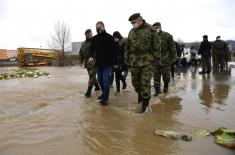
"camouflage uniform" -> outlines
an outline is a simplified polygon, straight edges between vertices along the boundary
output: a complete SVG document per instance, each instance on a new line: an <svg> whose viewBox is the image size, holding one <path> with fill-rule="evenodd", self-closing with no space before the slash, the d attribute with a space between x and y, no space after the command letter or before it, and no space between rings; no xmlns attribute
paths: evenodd
<svg viewBox="0 0 235 155"><path fill-rule="evenodd" d="M87 41L83 41L85 42L82 42L81 48L79 54L79 59L81 64L85 63L84 64L84 67L87 68L88 73L89 77L88 86L93 86L97 83L96 76L96 71L94 62L90 62L88 61L89 59L88 55L90 46L91 44L91 42Z"/></svg>
<svg viewBox="0 0 235 155"><path fill-rule="evenodd" d="M170 81L170 68L172 64L176 59L177 58L177 54L176 50L175 43L172 36L169 33L162 31L159 33L160 47L160 52L156 52L154 56L153 75L154 73L154 86L156 90L160 91L161 80L161 76L163 76L164 85L165 84L167 84L167 88Z"/></svg>
<svg viewBox="0 0 235 155"><path fill-rule="evenodd" d="M139 28L133 28L129 33L127 41L127 45L125 55L125 63L131 66L130 71L131 71L132 83L136 91L142 99L150 99L151 97L151 83L152 71L153 53L158 50L158 38L155 31L152 26L144 22Z"/></svg>
<svg viewBox="0 0 235 155"><path fill-rule="evenodd" d="M212 51L213 65L213 69L215 72L219 71L219 67L220 69L220 71L224 71L225 64L225 60L227 49L227 43L225 41L221 40L217 40L213 43L212 47Z"/></svg>

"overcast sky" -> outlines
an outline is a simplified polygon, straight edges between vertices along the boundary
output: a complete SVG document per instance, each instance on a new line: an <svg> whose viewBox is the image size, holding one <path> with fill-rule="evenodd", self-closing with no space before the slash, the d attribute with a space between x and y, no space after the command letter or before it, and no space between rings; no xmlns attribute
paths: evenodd
<svg viewBox="0 0 235 155"><path fill-rule="evenodd" d="M172 34L175 39L181 38L184 42L193 41L201 41L202 35L206 34L209 36L209 40L214 40L217 35L221 35L222 39L235 39L235 0L0 0L0 48L15 49L20 46L27 47L40 47L47 48L47 43L50 39L55 24L58 20L66 22L71 27L72 41L80 41L84 40L84 33L85 29L90 28L93 30L93 34L96 34L95 29L95 23L101 19L105 24L107 32L111 34L116 30L120 31L123 36L127 36L130 29L131 29L131 25L128 21L129 16L138 11L148 23L152 24L157 21L160 21L164 30Z"/></svg>

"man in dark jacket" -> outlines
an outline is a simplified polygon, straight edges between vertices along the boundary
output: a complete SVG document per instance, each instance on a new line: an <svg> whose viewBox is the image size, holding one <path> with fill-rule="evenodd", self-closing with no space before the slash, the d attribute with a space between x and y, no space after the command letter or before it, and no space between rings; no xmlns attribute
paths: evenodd
<svg viewBox="0 0 235 155"><path fill-rule="evenodd" d="M99 102L103 105L107 105L108 104L109 92L110 76L112 68L113 65L115 69L116 67L117 69L117 60L115 43L113 37L105 31L105 27L103 22L100 21L96 23L96 27L97 35L96 35L92 38L90 51L89 53L90 57L89 61L93 61L93 59L95 59L96 65L96 70L99 83L101 87L102 93L102 94L98 99L102 100Z"/></svg>
<svg viewBox="0 0 235 155"><path fill-rule="evenodd" d="M200 71L199 74L201 74L210 73L211 71L211 48L212 44L208 41L208 36L206 35L203 36L203 41L201 42L198 54L201 55L202 69L201 73Z"/></svg>

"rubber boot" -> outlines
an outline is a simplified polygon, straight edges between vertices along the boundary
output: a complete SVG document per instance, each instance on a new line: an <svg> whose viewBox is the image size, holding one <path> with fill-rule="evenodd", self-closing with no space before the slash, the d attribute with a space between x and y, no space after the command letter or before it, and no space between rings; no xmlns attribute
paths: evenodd
<svg viewBox="0 0 235 155"><path fill-rule="evenodd" d="M142 114L146 112L149 105L149 99L143 99L142 104L142 106L140 114Z"/></svg>
<svg viewBox="0 0 235 155"><path fill-rule="evenodd" d="M140 93L138 93L138 103L140 104L142 102L142 98Z"/></svg>
<svg viewBox="0 0 235 155"><path fill-rule="evenodd" d="M122 81L123 85L122 90L125 90L127 86L124 76L121 74L120 75L120 80Z"/></svg>
<svg viewBox="0 0 235 155"><path fill-rule="evenodd" d="M154 96L159 96L157 95L161 94L160 86L155 86L155 92Z"/></svg>
<svg viewBox="0 0 235 155"><path fill-rule="evenodd" d="M118 93L120 93L120 80L118 79L116 79L116 88Z"/></svg>
<svg viewBox="0 0 235 155"><path fill-rule="evenodd" d="M100 91L100 88L98 83L96 81L95 86L95 91Z"/></svg>
<svg viewBox="0 0 235 155"><path fill-rule="evenodd" d="M205 74L206 73L204 68L201 72L198 73L201 74Z"/></svg>
<svg viewBox="0 0 235 155"><path fill-rule="evenodd" d="M166 93L168 92L168 84L170 83L164 83L164 87L163 92Z"/></svg>
<svg viewBox="0 0 235 155"><path fill-rule="evenodd" d="M86 97L90 97L91 95L92 87L94 86L88 86L87 92L84 94Z"/></svg>
<svg viewBox="0 0 235 155"><path fill-rule="evenodd" d="M123 80L123 85L122 90L125 90L127 86L126 82L124 81Z"/></svg>
<svg viewBox="0 0 235 155"><path fill-rule="evenodd" d="M116 75L115 79L116 77L115 81L116 79L116 88L118 93L120 93L120 80L117 74Z"/></svg>

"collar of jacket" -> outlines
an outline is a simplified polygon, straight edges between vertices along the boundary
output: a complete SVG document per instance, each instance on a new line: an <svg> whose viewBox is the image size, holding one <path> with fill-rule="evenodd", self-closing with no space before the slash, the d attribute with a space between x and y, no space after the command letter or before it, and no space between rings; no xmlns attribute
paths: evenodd
<svg viewBox="0 0 235 155"><path fill-rule="evenodd" d="M85 42L87 43L91 42L92 38L88 39L86 39Z"/></svg>
<svg viewBox="0 0 235 155"><path fill-rule="evenodd" d="M143 20L143 23L136 29L140 29L143 28L147 26L147 24L145 20Z"/></svg>
<svg viewBox="0 0 235 155"><path fill-rule="evenodd" d="M106 34L106 30L103 31L103 32L96 34L98 35L102 35Z"/></svg>

